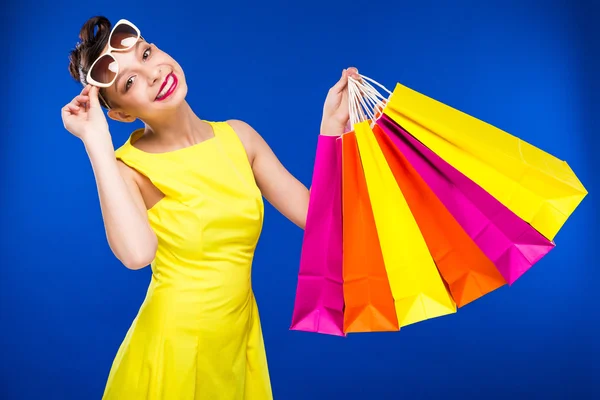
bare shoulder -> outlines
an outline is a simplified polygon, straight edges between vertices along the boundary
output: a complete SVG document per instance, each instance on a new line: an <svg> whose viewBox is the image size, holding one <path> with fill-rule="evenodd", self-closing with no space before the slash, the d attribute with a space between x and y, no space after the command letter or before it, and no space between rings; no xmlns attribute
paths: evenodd
<svg viewBox="0 0 600 400"><path fill-rule="evenodd" d="M126 163L119 159L117 159L117 163L119 170L120 173L123 178L123 179L135 181L137 171L126 164Z"/></svg>
<svg viewBox="0 0 600 400"><path fill-rule="evenodd" d="M149 178L145 176L135 169L129 166L120 160L117 160L120 173L134 198L135 201L140 210L144 211L151 208L162 199L165 195L151 182Z"/></svg>
<svg viewBox="0 0 600 400"><path fill-rule="evenodd" d="M226 121L233 129L237 135L244 146L249 159L252 162L256 153L257 143L262 139L256 130L252 126L245 122L241 120L231 119Z"/></svg>
<svg viewBox="0 0 600 400"><path fill-rule="evenodd" d="M238 136L242 139L252 140L258 134L254 128L250 125L244 121L235 119L231 119L226 121L234 130Z"/></svg>
<svg viewBox="0 0 600 400"><path fill-rule="evenodd" d="M120 173L120 174L130 188L136 187L139 190L141 190L144 183L144 178L146 178L135 169L131 167L124 162L118 158L117 163Z"/></svg>

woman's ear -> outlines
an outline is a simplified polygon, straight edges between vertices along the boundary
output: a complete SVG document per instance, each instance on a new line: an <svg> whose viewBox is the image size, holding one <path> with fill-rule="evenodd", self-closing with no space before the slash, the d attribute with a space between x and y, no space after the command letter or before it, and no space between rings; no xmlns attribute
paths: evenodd
<svg viewBox="0 0 600 400"><path fill-rule="evenodd" d="M110 118L116 121L122 122L126 122L128 123L136 121L136 117L130 115L120 111L113 110L111 109L107 113Z"/></svg>

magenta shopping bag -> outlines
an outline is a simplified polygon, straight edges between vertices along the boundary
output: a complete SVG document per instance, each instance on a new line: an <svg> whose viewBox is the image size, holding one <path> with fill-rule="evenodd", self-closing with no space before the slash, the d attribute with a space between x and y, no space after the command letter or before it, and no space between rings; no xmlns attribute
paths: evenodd
<svg viewBox="0 0 600 400"><path fill-rule="evenodd" d="M479 186L445 161L384 114L377 123L405 156L457 221L498 269L509 285L513 283L553 248L555 245Z"/></svg>
<svg viewBox="0 0 600 400"><path fill-rule="evenodd" d="M342 255L341 146L341 139L320 135L318 141L307 217L301 254L297 289L291 329L343 336L343 319L344 299L343 294Z"/></svg>

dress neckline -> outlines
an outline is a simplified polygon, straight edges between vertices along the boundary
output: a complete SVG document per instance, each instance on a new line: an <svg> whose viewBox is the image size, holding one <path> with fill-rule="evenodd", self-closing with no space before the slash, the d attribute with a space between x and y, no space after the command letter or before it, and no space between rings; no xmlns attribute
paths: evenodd
<svg viewBox="0 0 600 400"><path fill-rule="evenodd" d="M142 150L133 145L137 139L136 136L137 136L144 131L144 128L140 128L132 132L128 139L126 143L128 147L139 153L152 156L157 156L166 155L184 152L193 149L200 147L205 144L212 142L216 139L217 135L216 128L211 122L202 120L207 123L211 126L213 135L209 138L195 144L177 149L161 152L150 152Z"/></svg>

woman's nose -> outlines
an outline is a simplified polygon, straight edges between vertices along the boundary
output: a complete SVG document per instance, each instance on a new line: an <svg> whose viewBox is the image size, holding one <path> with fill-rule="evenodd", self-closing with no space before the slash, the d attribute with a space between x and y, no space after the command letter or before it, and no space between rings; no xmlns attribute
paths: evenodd
<svg viewBox="0 0 600 400"><path fill-rule="evenodd" d="M151 83L152 84L160 83L161 78L162 76L161 69L159 68L153 68L151 71L151 73L149 75Z"/></svg>

